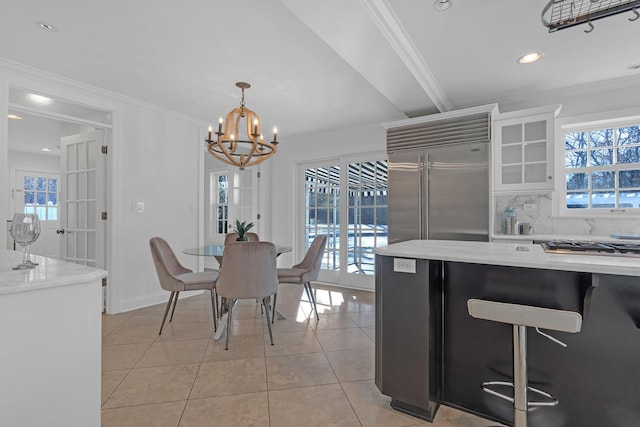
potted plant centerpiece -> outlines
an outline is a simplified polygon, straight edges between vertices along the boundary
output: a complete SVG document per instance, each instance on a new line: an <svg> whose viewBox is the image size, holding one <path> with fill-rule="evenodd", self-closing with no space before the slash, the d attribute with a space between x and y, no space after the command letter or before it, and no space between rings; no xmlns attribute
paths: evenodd
<svg viewBox="0 0 640 427"><path fill-rule="evenodd" d="M254 226L254 222L247 223L247 221L242 221L236 220L235 225L235 229L238 236L236 240L237 241L248 241L248 237L246 237L246 233Z"/></svg>

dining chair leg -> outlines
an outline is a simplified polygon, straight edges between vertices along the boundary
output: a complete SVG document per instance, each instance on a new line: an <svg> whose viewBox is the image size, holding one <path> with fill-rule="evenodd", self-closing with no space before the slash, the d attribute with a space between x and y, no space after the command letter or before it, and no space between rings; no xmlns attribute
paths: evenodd
<svg viewBox="0 0 640 427"><path fill-rule="evenodd" d="M313 306L313 309L315 312L317 320L319 320L319 316L316 303L315 297L313 294L313 290L311 287L310 282L306 282L305 285L306 288L311 301Z"/></svg>
<svg viewBox="0 0 640 427"><path fill-rule="evenodd" d="M271 323L274 323L275 320L276 310L277 293L277 291L273 296L272 316Z"/></svg>
<svg viewBox="0 0 640 427"><path fill-rule="evenodd" d="M263 306L257 298L256 300L256 304L260 304L261 312L261 314L264 314L263 307Z"/></svg>
<svg viewBox="0 0 640 427"><path fill-rule="evenodd" d="M265 311L268 328L271 342L271 345L274 345L272 330L272 327L270 321L269 309L270 301L270 297L267 297L263 299L264 312ZM275 312L275 307L274 310Z"/></svg>
<svg viewBox="0 0 640 427"><path fill-rule="evenodd" d="M174 300L173 307L169 321L170 322L172 322L178 299L179 293L180 293L179 291L175 291L175 295Z"/></svg>
<svg viewBox="0 0 640 427"><path fill-rule="evenodd" d="M215 292L215 298L216 314L219 319L221 316L220 310L219 299L217 292L214 287L213 291Z"/></svg>
<svg viewBox="0 0 640 427"><path fill-rule="evenodd" d="M228 309L227 316L226 337L225 350L228 350L229 341L231 324L232 312L236 300L232 299L227 299Z"/></svg>
<svg viewBox="0 0 640 427"><path fill-rule="evenodd" d="M166 307L165 311L160 330L158 334L159 335L161 335L166 319L168 313L171 306L175 291L171 291L170 297Z"/></svg>
<svg viewBox="0 0 640 427"><path fill-rule="evenodd" d="M214 328L214 332L217 332L217 317L216 302L217 298L216 296L215 289L212 288L210 291L211 296L211 300L213 316Z"/></svg>

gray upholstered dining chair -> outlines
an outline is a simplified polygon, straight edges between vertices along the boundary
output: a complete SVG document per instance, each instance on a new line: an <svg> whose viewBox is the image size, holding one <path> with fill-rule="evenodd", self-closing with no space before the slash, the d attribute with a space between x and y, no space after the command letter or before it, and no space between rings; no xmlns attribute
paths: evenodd
<svg viewBox="0 0 640 427"><path fill-rule="evenodd" d="M159 333L161 335L169 310L173 301L173 307L169 321L171 323L175 310L180 291L210 290L211 298L214 326L214 330L217 330L216 289L216 283L219 274L218 271L212 270L201 272L195 272L182 266L179 262L169 244L163 239L159 237L152 237L149 242L153 259L162 290L163 289L171 292L166 308Z"/></svg>
<svg viewBox="0 0 640 427"><path fill-rule="evenodd" d="M281 283L290 283L303 285L315 312L317 320L319 320L318 310L311 286L311 281L317 280L322 261L327 239L327 235L317 235L314 239L303 259L300 263L295 265L290 268L277 268L278 281ZM272 323L275 318L275 306L277 297L277 293L274 297L273 309L274 313Z"/></svg>
<svg viewBox="0 0 640 427"><path fill-rule="evenodd" d="M234 242L226 245L216 288L219 295L228 300L228 312L226 332L226 342L225 349L228 349L233 308L238 299L257 299L261 300L266 317L272 346L274 344L269 313L270 311L271 296L277 292L278 286L276 256L276 248L274 244L269 242Z"/></svg>
<svg viewBox="0 0 640 427"><path fill-rule="evenodd" d="M225 246L230 243L236 242L238 237L238 233L236 232L231 232L226 235L224 243ZM245 235L248 239L248 241L253 242L255 242L260 241L259 236L255 233L251 232L247 232Z"/></svg>

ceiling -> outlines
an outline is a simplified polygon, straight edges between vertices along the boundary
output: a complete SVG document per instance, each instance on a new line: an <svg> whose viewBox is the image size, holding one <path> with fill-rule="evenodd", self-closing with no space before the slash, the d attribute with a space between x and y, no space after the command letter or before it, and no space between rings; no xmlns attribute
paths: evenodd
<svg viewBox="0 0 640 427"><path fill-rule="evenodd" d="M541 22L541 13L548 0L454 0L450 10L436 12L432 0L206 0L175 1L161 0L113 0L106 2L31 0L6 2L0 15L0 58L41 69L171 110L205 123L215 123L219 117L238 105L241 95L234 82L247 81L253 86L246 93L247 106L259 113L267 129L277 124L281 141L309 134L498 102L508 103L568 88L588 88L597 83L616 81L640 83L640 70L627 68L640 62L637 38L640 33L640 21L630 23L626 13L593 22L596 29L587 35L582 25L550 34ZM517 64L515 59L533 50L544 53L541 61L526 65ZM45 31L35 23L42 20L56 27L56 31Z"/></svg>

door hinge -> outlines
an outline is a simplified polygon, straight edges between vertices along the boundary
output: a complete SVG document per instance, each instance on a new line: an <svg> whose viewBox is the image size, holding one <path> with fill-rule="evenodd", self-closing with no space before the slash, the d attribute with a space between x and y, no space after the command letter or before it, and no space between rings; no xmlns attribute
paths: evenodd
<svg viewBox="0 0 640 427"><path fill-rule="evenodd" d="M101 220L107 220L108 218L107 212L105 211L106 212L102 212L101 215Z"/></svg>
<svg viewBox="0 0 640 427"><path fill-rule="evenodd" d="M104 277L102 279L102 287L106 287L107 285L107 279L108 278Z"/></svg>
<svg viewBox="0 0 640 427"><path fill-rule="evenodd" d="M257 173L257 178L261 178L261 173L259 170Z"/></svg>
<svg viewBox="0 0 640 427"><path fill-rule="evenodd" d="M260 220L261 219L261 215L259 214L257 214L257 220Z"/></svg>
<svg viewBox="0 0 640 427"><path fill-rule="evenodd" d="M106 155L107 153L108 155L108 146L104 145L102 146L101 147L101 153Z"/></svg>

